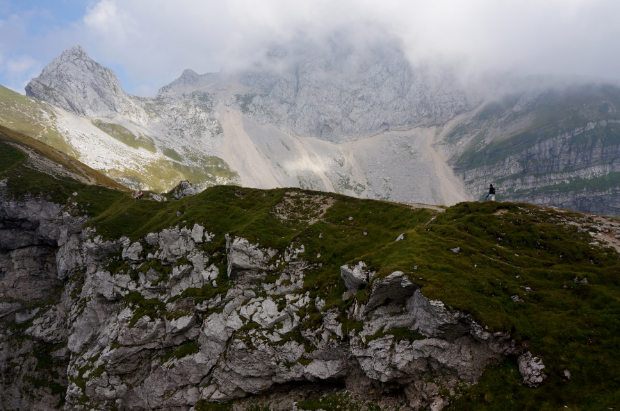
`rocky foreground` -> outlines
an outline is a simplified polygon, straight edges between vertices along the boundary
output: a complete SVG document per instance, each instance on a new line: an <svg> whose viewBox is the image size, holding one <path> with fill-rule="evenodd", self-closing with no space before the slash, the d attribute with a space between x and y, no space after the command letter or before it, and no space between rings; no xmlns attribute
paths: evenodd
<svg viewBox="0 0 620 411"><path fill-rule="evenodd" d="M15 202L5 201L2 208L3 225L18 224L31 229L2 231L1 245L11 251L5 260L3 282L4 296L27 300L36 298L62 284L59 303L29 311L16 302L2 304L2 315L19 324L29 324L23 334L51 344L63 345L50 353L50 357L69 365L58 376L66 374L69 382L66 393L67 407L78 409L136 409L189 408L201 400L223 402L267 392L276 385L294 382L342 382L349 391L362 395L402 386L412 408L442 409L449 402L440 392L447 388L453 395L462 383L475 384L487 366L502 364L502 355L517 355L524 383L534 387L544 380L544 364L503 332L489 333L464 312L449 310L439 301L429 301L403 272L397 271L375 281L362 262L353 268L346 266L340 268L347 290L343 298L350 298L371 280L371 291L367 303L354 303L343 313L337 308L323 310L327 301L304 290L304 273L317 267L300 258L304 246L293 243L282 253L226 234L226 272L221 274L207 245L216 238L197 223L191 229L175 227L148 234L134 243L126 237L105 241L92 229L81 230L83 218L63 216L58 205L44 201ZM16 350L4 334L4 360L31 349ZM342 317L363 323L361 329L343 330ZM235 283L223 294L217 282L224 274ZM61 398L42 397L37 406L51 409ZM11 398L9 408L24 408L27 399L4 394ZM205 289L212 297L185 298L191 289ZM399 341L389 330L406 330L410 336ZM273 282L263 281L272 273L277 273ZM16 395L21 387L17 380L13 386ZM290 401L278 409L291 409ZM308 313L321 312L318 320Z"/></svg>

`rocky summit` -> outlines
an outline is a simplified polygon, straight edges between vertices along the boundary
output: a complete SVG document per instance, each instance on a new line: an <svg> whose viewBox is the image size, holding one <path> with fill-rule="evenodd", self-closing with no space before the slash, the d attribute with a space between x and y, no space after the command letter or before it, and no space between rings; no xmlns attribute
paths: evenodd
<svg viewBox="0 0 620 411"><path fill-rule="evenodd" d="M604 409L616 407L620 393L620 364L616 354L620 327L620 220L524 203L495 202L462 202L451 207L412 206L294 188L265 190L220 185L200 192L184 181L172 192L136 200L131 192L83 164L27 136L2 127L0 139L0 409L129 410L437 410Z"/></svg>
<svg viewBox="0 0 620 411"><path fill-rule="evenodd" d="M129 99L124 91L116 74L111 70L102 66L90 59L85 49L80 46L74 46L53 60L43 71L40 76L28 83L25 90L27 95L40 98L64 109L81 115L108 114L122 112L129 103Z"/></svg>

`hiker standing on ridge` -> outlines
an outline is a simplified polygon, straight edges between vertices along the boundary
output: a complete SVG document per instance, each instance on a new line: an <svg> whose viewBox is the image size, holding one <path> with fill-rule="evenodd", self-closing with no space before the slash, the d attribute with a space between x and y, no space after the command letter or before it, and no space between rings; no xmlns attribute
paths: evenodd
<svg viewBox="0 0 620 411"><path fill-rule="evenodd" d="M484 201L490 200L491 201L495 201L495 189L493 186L493 184L490 184L489 191L489 193L484 197Z"/></svg>

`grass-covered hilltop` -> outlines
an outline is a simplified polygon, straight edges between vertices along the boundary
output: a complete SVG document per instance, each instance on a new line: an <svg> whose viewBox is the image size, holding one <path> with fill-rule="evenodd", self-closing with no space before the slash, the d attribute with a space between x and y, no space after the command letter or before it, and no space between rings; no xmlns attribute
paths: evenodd
<svg viewBox="0 0 620 411"><path fill-rule="evenodd" d="M147 194L141 201L117 183L38 141L5 128L0 132L0 409L193 410L400 410L423 409L476 410L603 410L620 408L620 220L522 203L466 202L450 207L420 207L297 189L262 190L232 186L215 186L193 196L157 202Z"/></svg>

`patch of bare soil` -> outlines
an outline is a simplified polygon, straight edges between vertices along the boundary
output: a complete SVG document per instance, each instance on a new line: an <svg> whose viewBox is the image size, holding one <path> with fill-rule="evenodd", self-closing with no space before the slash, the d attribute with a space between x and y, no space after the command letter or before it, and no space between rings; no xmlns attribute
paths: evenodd
<svg viewBox="0 0 620 411"><path fill-rule="evenodd" d="M440 212L445 212L445 208L443 208L439 206L425 204L417 203L402 203L414 209L418 209L423 208L434 210Z"/></svg>
<svg viewBox="0 0 620 411"><path fill-rule="evenodd" d="M334 204L335 199L329 196L317 194L318 195L311 195L294 191L286 192L281 202L275 206L273 212L280 220L306 224L311 225L322 219L326 212Z"/></svg>

